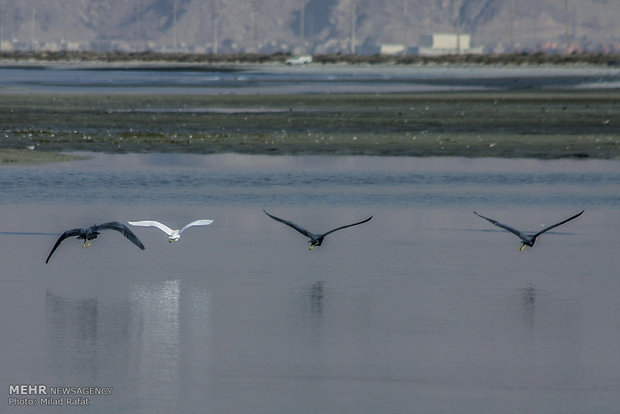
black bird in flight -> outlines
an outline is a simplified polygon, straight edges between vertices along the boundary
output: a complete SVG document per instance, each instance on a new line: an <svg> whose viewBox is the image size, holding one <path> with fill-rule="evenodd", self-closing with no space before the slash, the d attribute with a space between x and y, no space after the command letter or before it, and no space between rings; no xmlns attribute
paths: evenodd
<svg viewBox="0 0 620 414"><path fill-rule="evenodd" d="M128 227L118 222L109 222L98 225L94 225L87 228L77 228L66 231L59 237L46 260L46 263L48 263L53 253L64 239L75 236L79 239L84 239L83 247L89 247L91 244L91 240L95 239L100 234L99 230L111 229L118 231L133 243L144 251L145 247L138 238Z"/></svg>
<svg viewBox="0 0 620 414"><path fill-rule="evenodd" d="M526 246L533 247L534 244L538 236L548 231L580 216L584 211L583 209L581 212L562 221L552 225L546 227L536 233L526 233L505 224L503 224L495 220L481 215L474 211L474 214L488 221L493 224L510 232L516 235L521 239L522 245L520 251L524 250Z"/></svg>
<svg viewBox="0 0 620 414"><path fill-rule="evenodd" d="M265 214L273 219L289 226L296 230L305 236L310 238L310 245L309 250L313 250L315 246L321 246L323 241L324 237L336 231L361 224L365 223L372 219L372 216L362 221L347 225L342 226L331 230L325 233L319 234L315 234L308 231L302 227L290 221L285 220L277 217L270 214L264 209Z"/></svg>

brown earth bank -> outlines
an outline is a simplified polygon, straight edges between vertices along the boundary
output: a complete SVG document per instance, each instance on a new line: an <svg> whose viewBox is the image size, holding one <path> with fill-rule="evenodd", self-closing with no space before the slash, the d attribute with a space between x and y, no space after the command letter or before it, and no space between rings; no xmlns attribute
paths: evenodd
<svg viewBox="0 0 620 414"><path fill-rule="evenodd" d="M0 149L19 150L0 157L1 163L33 162L35 153L39 158L56 157L45 153L82 151L97 152L171 152L194 153L302 154L493 157L550 159L575 158L620 159L620 95L615 91L568 90L540 91L465 92L417 93L406 94L264 95L72 94L3 94L0 103Z"/></svg>

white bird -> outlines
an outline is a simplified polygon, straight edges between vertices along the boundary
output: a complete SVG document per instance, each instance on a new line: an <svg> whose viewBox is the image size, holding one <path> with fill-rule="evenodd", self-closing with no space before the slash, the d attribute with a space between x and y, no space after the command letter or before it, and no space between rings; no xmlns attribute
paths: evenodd
<svg viewBox="0 0 620 414"><path fill-rule="evenodd" d="M171 229L167 226L159 222L151 220L132 222L133 221L128 221L129 224L135 226L142 226L147 227L152 226L158 228L167 234L169 238L169 243L179 241L182 232L188 228L194 226L202 226L211 224L214 220L206 219L200 219L192 222L188 224L181 229Z"/></svg>

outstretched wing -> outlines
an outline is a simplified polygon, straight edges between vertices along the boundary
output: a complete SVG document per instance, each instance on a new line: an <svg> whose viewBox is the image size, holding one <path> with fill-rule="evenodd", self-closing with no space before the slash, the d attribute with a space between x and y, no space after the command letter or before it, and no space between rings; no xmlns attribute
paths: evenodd
<svg viewBox="0 0 620 414"><path fill-rule="evenodd" d="M474 211L474 214L488 221L493 224L510 232L518 236L519 238L523 239L527 236L519 230L490 218L481 215Z"/></svg>
<svg viewBox="0 0 620 414"><path fill-rule="evenodd" d="M533 236L537 237L543 233L544 233L550 230L567 222L574 219L582 214L585 210L582 210L581 212L558 223L549 226L540 231Z"/></svg>
<svg viewBox="0 0 620 414"><path fill-rule="evenodd" d="M265 210L263 210L266 215L277 221L287 225L291 227L299 232L304 235L308 237L312 238L313 234L307 231L307 230L300 226L294 223L277 217L270 214Z"/></svg>
<svg viewBox="0 0 620 414"><path fill-rule="evenodd" d="M135 226L142 226L147 227L151 226L159 228L161 230L170 236L171 235L173 234L173 230L171 229L167 226L163 224L156 221L151 220L148 220L144 221L138 221L136 222L128 221L129 224Z"/></svg>
<svg viewBox="0 0 620 414"><path fill-rule="evenodd" d="M63 233L57 240L51 251L48 256L45 262L48 263L52 255L57 248L63 240L69 237L75 236L79 236L81 232L81 231L80 227L75 229L69 230Z"/></svg>
<svg viewBox="0 0 620 414"><path fill-rule="evenodd" d="M212 221L214 220L206 219L200 219L202 220L197 220L190 223L186 225L180 230L179 234L180 234L186 229L193 226L201 226L208 225L214 222Z"/></svg>
<svg viewBox="0 0 620 414"><path fill-rule="evenodd" d="M371 220L373 216L359 222L339 227L331 230L321 235L322 236L324 237L329 234L342 229L354 226L365 223Z"/></svg>
<svg viewBox="0 0 620 414"><path fill-rule="evenodd" d="M144 250L145 248L141 241L138 238L129 228L121 223L117 222L109 222L94 226L93 225L95 231L106 229L112 229L120 232L121 233L132 242L141 249Z"/></svg>

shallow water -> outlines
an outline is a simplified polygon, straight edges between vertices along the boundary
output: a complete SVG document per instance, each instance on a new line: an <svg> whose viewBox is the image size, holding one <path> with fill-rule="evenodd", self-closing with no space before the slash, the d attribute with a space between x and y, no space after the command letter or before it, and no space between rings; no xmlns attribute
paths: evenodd
<svg viewBox="0 0 620 414"><path fill-rule="evenodd" d="M619 161L555 161L437 158L341 157L284 157L225 155L103 155L91 160L37 167L2 167L0 178L1 243L0 318L3 329L0 378L4 391L12 384L113 387L111 395L91 396L88 412L168 413L172 412L255 413L294 412L428 413L565 412L613 413L620 407L620 357L616 349L620 336L620 281L617 277L620 215ZM215 218L211 226L187 230L179 243L170 245L158 229L132 228L147 247L142 252L115 232L106 231L85 250L76 239L65 240L46 266L44 260L59 233L67 229L112 220L124 221L153 218L179 227L196 218ZM520 254L518 239L471 214L473 210L528 231L560 220L585 208L583 216L540 237L535 247ZM261 208L318 232L372 216L371 222L329 235L322 246L310 252L303 236L262 214ZM37 407L28 412L67 412L67 408ZM9 412L27 412L23 407L9 406Z"/></svg>
<svg viewBox="0 0 620 414"><path fill-rule="evenodd" d="M0 92L119 93L229 94L240 93L246 94L353 93L425 92L465 90L565 88L618 89L620 82L620 70L612 68L592 67L495 67L384 65L311 65L307 67L287 67L283 65L234 65L230 67L166 65L71 65L56 64L52 65L0 65Z"/></svg>

